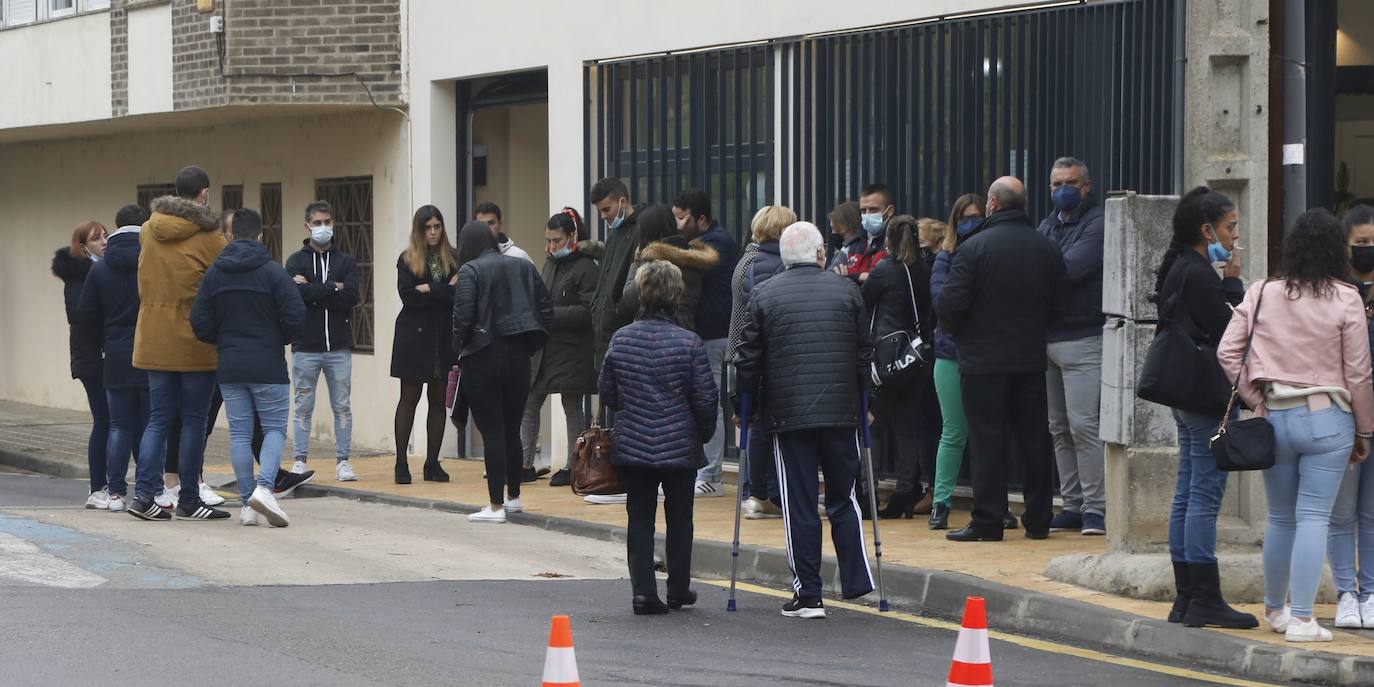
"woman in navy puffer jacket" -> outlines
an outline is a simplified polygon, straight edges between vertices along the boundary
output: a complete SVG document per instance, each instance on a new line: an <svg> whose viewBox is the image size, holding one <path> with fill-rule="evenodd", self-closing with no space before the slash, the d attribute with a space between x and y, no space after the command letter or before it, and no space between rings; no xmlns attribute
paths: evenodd
<svg viewBox="0 0 1374 687"><path fill-rule="evenodd" d="M639 319L614 334L604 361L598 389L606 406L617 410L612 458L626 489L628 521L627 558L633 593L632 606L636 615L659 614L694 603L697 595L690 588L690 564L693 536L693 508L696 471L706 463L703 446L714 434L718 392L702 342L697 335L674 324L673 316L684 288L680 269L664 260L644 264L634 276L640 302ZM658 487L662 484L666 525L667 605L658 596L654 570L653 549Z"/></svg>

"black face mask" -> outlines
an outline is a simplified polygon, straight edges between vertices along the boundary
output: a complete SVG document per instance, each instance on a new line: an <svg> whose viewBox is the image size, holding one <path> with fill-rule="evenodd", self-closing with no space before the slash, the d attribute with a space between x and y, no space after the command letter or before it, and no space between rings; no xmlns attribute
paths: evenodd
<svg viewBox="0 0 1374 687"><path fill-rule="evenodd" d="M1351 246L1351 263L1354 270L1362 274L1366 274L1374 271L1374 246Z"/></svg>

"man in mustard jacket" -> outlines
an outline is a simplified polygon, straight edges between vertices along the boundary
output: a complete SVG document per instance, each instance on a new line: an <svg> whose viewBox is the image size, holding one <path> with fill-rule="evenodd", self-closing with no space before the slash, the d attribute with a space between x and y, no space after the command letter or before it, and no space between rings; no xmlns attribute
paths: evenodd
<svg viewBox="0 0 1374 687"><path fill-rule="evenodd" d="M128 505L129 514L144 520L172 520L173 514L156 503L154 497L162 491L167 430L178 413L182 416L178 468L181 485L176 516L185 519L228 519L229 513L208 507L200 499L198 485L203 466L208 408L214 387L218 356L215 346L199 341L192 331L188 318L203 276L225 246L218 214L209 207L209 178L206 170L190 165L176 174L176 195L158 198L151 203L152 216L140 231L139 289L140 305L134 339L133 366L148 372L151 417L141 442L134 499Z"/></svg>

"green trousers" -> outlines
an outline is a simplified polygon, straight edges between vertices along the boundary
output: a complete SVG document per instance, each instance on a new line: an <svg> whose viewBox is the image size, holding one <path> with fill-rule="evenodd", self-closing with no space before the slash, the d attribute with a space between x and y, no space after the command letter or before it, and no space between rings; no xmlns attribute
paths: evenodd
<svg viewBox="0 0 1374 687"><path fill-rule="evenodd" d="M961 381L957 360L938 358L934 364L933 376L943 420L943 425L937 454L933 502L949 505L959 474L967 438L967 426L962 402Z"/></svg>

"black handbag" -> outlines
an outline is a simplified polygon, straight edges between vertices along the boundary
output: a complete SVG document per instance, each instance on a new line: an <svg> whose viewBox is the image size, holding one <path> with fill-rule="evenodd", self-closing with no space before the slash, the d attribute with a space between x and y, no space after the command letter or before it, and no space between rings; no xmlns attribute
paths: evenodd
<svg viewBox="0 0 1374 687"><path fill-rule="evenodd" d="M1258 325L1264 290L1261 286L1240 369L1236 381L1232 386L1231 395L1216 434L1209 439L1209 446L1216 462L1218 470L1225 472L1271 469L1275 463L1275 435L1273 427L1265 417L1256 417L1240 421L1230 422L1231 413L1239 396L1238 385L1247 364L1255 331Z"/></svg>
<svg viewBox="0 0 1374 687"><path fill-rule="evenodd" d="M1174 295L1162 306L1160 324L1148 350L1137 384L1136 397L1172 408L1214 416L1227 407L1230 382L1218 362L1215 348L1202 342L1206 337L1185 317L1175 317L1178 296Z"/></svg>
<svg viewBox="0 0 1374 687"><path fill-rule="evenodd" d="M888 387L905 387L919 382L927 376L934 358L933 345L929 342L924 341L920 333L920 321L909 266L903 264L908 283L913 315L915 319L911 330L899 330L877 338L874 343L874 361L871 366L871 379L875 388ZM871 327L876 325L876 310Z"/></svg>

